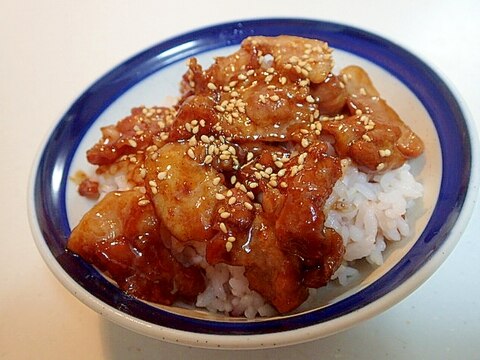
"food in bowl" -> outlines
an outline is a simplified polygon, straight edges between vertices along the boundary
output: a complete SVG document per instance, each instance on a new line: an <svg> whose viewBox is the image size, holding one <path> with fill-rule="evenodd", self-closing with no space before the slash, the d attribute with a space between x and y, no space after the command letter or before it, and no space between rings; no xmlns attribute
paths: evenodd
<svg viewBox="0 0 480 360"><path fill-rule="evenodd" d="M332 53L326 42L291 36L246 38L238 51L231 55L217 58L206 71L192 58L180 85L180 100L172 107L138 107L116 124L102 128L102 139L87 152L88 161L97 166L96 172L79 181L79 194L99 200L72 231L67 247L113 279L123 291L141 299L167 305L183 302L232 316L267 316L292 312L308 298L310 289L320 288L336 278L343 285L356 273L355 262L362 259L379 266L383 260L382 253L389 242L409 235L408 209L422 194L422 187L409 171L408 160L420 156L423 151L423 142L400 118L380 95L364 70L350 65L334 75Z"/></svg>

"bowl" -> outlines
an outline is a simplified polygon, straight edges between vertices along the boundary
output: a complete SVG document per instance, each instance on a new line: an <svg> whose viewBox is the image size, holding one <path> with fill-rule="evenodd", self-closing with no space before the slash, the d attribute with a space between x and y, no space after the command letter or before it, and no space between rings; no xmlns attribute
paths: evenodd
<svg viewBox="0 0 480 360"><path fill-rule="evenodd" d="M120 64L92 85L74 102L49 135L35 163L29 191L29 217L36 244L44 260L61 283L81 301L106 318L126 328L157 339L193 346L233 349L264 348L299 343L327 336L351 327L384 311L407 296L424 282L442 263L457 243L470 217L478 188L478 142L473 123L459 98L439 75L415 55L385 39L360 29L333 23L301 19L259 19L221 24L191 32L162 42ZM185 60L193 56L198 57L201 63L210 64L213 56L231 53L245 37L253 35L275 36L285 34L322 39L333 48L337 68L354 63L365 68L382 95L425 142L425 154L411 162L412 171L425 188L424 200L414 208L413 235L387 249L384 264L376 268L368 267L362 270L359 280L346 287L328 286L294 312L286 315L248 320L211 314L187 307L155 305L126 295L92 266L64 249L72 228L91 205L89 201L77 196L74 184L68 179L78 170L91 170L83 154L100 136L99 127L114 123L129 113L131 108L143 104L150 106L166 103L169 97L178 93L178 82L185 70Z"/></svg>

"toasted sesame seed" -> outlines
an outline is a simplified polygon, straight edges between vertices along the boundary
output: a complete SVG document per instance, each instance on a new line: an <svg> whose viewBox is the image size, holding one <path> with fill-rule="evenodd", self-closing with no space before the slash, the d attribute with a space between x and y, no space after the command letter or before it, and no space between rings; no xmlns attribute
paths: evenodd
<svg viewBox="0 0 480 360"><path fill-rule="evenodd" d="M267 183L273 187L277 187L278 184L277 181L273 180L271 180Z"/></svg>
<svg viewBox="0 0 480 360"><path fill-rule="evenodd" d="M365 89L366 88L361 87L359 90L359 92L360 94L365 96L366 94L367 96L367 93Z"/></svg>
<svg viewBox="0 0 480 360"><path fill-rule="evenodd" d="M307 148L309 146L309 142L308 139L304 138L302 138L301 143L301 144L303 148Z"/></svg>
<svg viewBox="0 0 480 360"><path fill-rule="evenodd" d="M252 182L248 184L249 187L253 189L254 188L256 188L260 185L256 182Z"/></svg>
<svg viewBox="0 0 480 360"><path fill-rule="evenodd" d="M237 181L237 179L235 175L233 175L230 179L231 184L234 185Z"/></svg>
<svg viewBox="0 0 480 360"><path fill-rule="evenodd" d="M298 160L298 164L300 165L304 164L305 158L306 158L308 154L306 153L302 153L301 155L300 153Z"/></svg>
<svg viewBox="0 0 480 360"><path fill-rule="evenodd" d="M197 134L199 130L199 126L196 126L192 128L192 132L193 134Z"/></svg>
<svg viewBox="0 0 480 360"><path fill-rule="evenodd" d="M282 168L283 166L283 162L278 160L273 163L279 168Z"/></svg>
<svg viewBox="0 0 480 360"><path fill-rule="evenodd" d="M214 181L212 181L215 186L216 186L220 183L221 179L220 177L217 177L212 180Z"/></svg>
<svg viewBox="0 0 480 360"><path fill-rule="evenodd" d="M220 222L219 226L221 231L226 234L227 232L228 234L228 230L225 224L226 223Z"/></svg>
<svg viewBox="0 0 480 360"><path fill-rule="evenodd" d="M149 183L150 187L157 187L157 183L153 180L150 180Z"/></svg>
<svg viewBox="0 0 480 360"><path fill-rule="evenodd" d="M231 251L233 247L232 242L226 242L225 246L227 251L228 252L230 252Z"/></svg>
<svg viewBox="0 0 480 360"><path fill-rule="evenodd" d="M201 119L199 122L199 123L201 127L205 127L206 124L204 119Z"/></svg>
<svg viewBox="0 0 480 360"><path fill-rule="evenodd" d="M385 168L385 164L383 163L379 163L376 168L378 171L383 170Z"/></svg>
<svg viewBox="0 0 480 360"><path fill-rule="evenodd" d="M252 160L254 156L252 152L248 152L247 155L247 161L248 161Z"/></svg>
<svg viewBox="0 0 480 360"><path fill-rule="evenodd" d="M207 155L204 160L204 161L205 164L209 164L213 161L213 157L211 155Z"/></svg>
<svg viewBox="0 0 480 360"><path fill-rule="evenodd" d="M287 170L286 169L282 169L280 170L279 170L277 174L278 174L279 177L283 177L286 173Z"/></svg>
<svg viewBox="0 0 480 360"><path fill-rule="evenodd" d="M252 200L254 200L255 196L254 196L253 192L249 191L246 193L248 197Z"/></svg>
<svg viewBox="0 0 480 360"><path fill-rule="evenodd" d="M151 202L147 199L142 199L138 201L138 205L141 206L145 206L149 204Z"/></svg>
<svg viewBox="0 0 480 360"><path fill-rule="evenodd" d="M248 210L252 210L253 209L253 205L248 202L244 202L245 209L246 207Z"/></svg>
<svg viewBox="0 0 480 360"><path fill-rule="evenodd" d="M288 184L285 182L281 182L280 185L283 189L284 188L288 187Z"/></svg>
<svg viewBox="0 0 480 360"><path fill-rule="evenodd" d="M220 217L224 219L226 219L230 217L232 215L228 212L226 211L222 211L224 212L220 213Z"/></svg>
<svg viewBox="0 0 480 360"><path fill-rule="evenodd" d="M153 194L155 195L159 192L158 191L157 187L152 187L150 188Z"/></svg>
<svg viewBox="0 0 480 360"><path fill-rule="evenodd" d="M279 100L279 96L277 95L272 95L271 97L270 95L270 100L274 101L278 101Z"/></svg>
<svg viewBox="0 0 480 360"><path fill-rule="evenodd" d="M229 206L230 205L233 205L236 201L237 200L236 197L232 196L228 201Z"/></svg>
<svg viewBox="0 0 480 360"><path fill-rule="evenodd" d="M216 85L211 82L210 81L207 85L207 87L211 90L217 90L217 89Z"/></svg>
<svg viewBox="0 0 480 360"><path fill-rule="evenodd" d="M206 135L202 135L200 139L206 144L209 144L210 142L210 140L208 136Z"/></svg>
<svg viewBox="0 0 480 360"><path fill-rule="evenodd" d="M135 140L131 139L128 140L129 145L135 148L136 146L137 148L137 142Z"/></svg>
<svg viewBox="0 0 480 360"><path fill-rule="evenodd" d="M227 241L231 243L236 241L236 238L233 236L229 236L227 239Z"/></svg>
<svg viewBox="0 0 480 360"><path fill-rule="evenodd" d="M368 142L372 141L372 139L367 134L363 134L362 137L362 139Z"/></svg>
<svg viewBox="0 0 480 360"><path fill-rule="evenodd" d="M160 180L164 180L167 176L167 172L160 172L157 174L157 178Z"/></svg>
<svg viewBox="0 0 480 360"><path fill-rule="evenodd" d="M195 154L193 148L189 148L187 151L188 156L192 159L195 159Z"/></svg>
<svg viewBox="0 0 480 360"><path fill-rule="evenodd" d="M228 196L226 197L231 197L233 194L232 190L228 190L226 194Z"/></svg>
<svg viewBox="0 0 480 360"><path fill-rule="evenodd" d="M306 101L309 103L313 103L311 104L315 103L315 99L310 95L309 94L306 98Z"/></svg>
<svg viewBox="0 0 480 360"><path fill-rule="evenodd" d="M224 195L220 193L216 193L215 196L216 199L219 200L224 200L225 198L225 196Z"/></svg>

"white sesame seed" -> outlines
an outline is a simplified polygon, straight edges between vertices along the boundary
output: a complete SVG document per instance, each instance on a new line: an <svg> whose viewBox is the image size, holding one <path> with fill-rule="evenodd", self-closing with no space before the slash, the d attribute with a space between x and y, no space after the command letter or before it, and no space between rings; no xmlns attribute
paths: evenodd
<svg viewBox="0 0 480 360"><path fill-rule="evenodd" d="M129 145L135 148L136 146L137 148L137 142L135 140L131 139L128 140Z"/></svg>
<svg viewBox="0 0 480 360"><path fill-rule="evenodd" d="M281 182L280 185L283 189L284 188L288 187L288 184L285 182Z"/></svg>
<svg viewBox="0 0 480 360"><path fill-rule="evenodd" d="M149 204L151 202L147 199L142 199L138 201L138 205L141 206L145 206Z"/></svg>
<svg viewBox="0 0 480 360"><path fill-rule="evenodd" d="M221 179L220 177L217 177L212 180L214 181L212 181L215 186L216 186L220 183Z"/></svg>
<svg viewBox="0 0 480 360"><path fill-rule="evenodd" d="M253 209L253 205L248 202L244 202L244 206L249 210L252 210Z"/></svg>
<svg viewBox="0 0 480 360"><path fill-rule="evenodd" d="M253 189L254 188L256 188L260 185L256 182L252 182L248 184L249 187Z"/></svg>
<svg viewBox="0 0 480 360"><path fill-rule="evenodd" d="M252 200L254 200L255 196L254 196L253 192L249 191L246 193L248 197Z"/></svg>
<svg viewBox="0 0 480 360"><path fill-rule="evenodd" d="M383 170L385 168L385 164L383 163L379 163L376 168L378 171Z"/></svg>
<svg viewBox="0 0 480 360"><path fill-rule="evenodd" d="M301 143L301 144L303 148L307 148L309 146L309 142L308 139L304 138L302 138Z"/></svg>
<svg viewBox="0 0 480 360"><path fill-rule="evenodd" d="M167 176L167 172L160 172L157 174L157 178L160 180L164 180Z"/></svg>
<svg viewBox="0 0 480 360"><path fill-rule="evenodd" d="M211 155L207 155L204 160L205 164L209 164L213 161L213 157Z"/></svg>
<svg viewBox="0 0 480 360"><path fill-rule="evenodd" d="M217 90L217 89L216 85L211 82L210 81L207 85L207 87L211 90Z"/></svg>
<svg viewBox="0 0 480 360"><path fill-rule="evenodd" d="M279 96L277 95L272 95L271 97L270 95L270 100L274 101L278 101L279 100Z"/></svg>
<svg viewBox="0 0 480 360"><path fill-rule="evenodd" d="M187 151L188 156L192 159L195 159L195 154L193 148L189 148Z"/></svg>
<svg viewBox="0 0 480 360"><path fill-rule="evenodd" d="M248 152L247 155L247 161L248 161L252 160L254 156L252 152Z"/></svg>
<svg viewBox="0 0 480 360"><path fill-rule="evenodd" d="M233 246L231 242L226 242L225 246L228 253L229 252L232 250Z"/></svg>
<svg viewBox="0 0 480 360"><path fill-rule="evenodd" d="M236 241L236 238L232 236L229 236L227 239L227 241L231 243Z"/></svg>
<svg viewBox="0 0 480 360"><path fill-rule="evenodd" d="M306 101L309 103L315 103L315 99L310 95L309 94L306 98Z"/></svg>
<svg viewBox="0 0 480 360"><path fill-rule="evenodd" d="M226 219L230 217L232 215L228 212L225 211L221 213L220 216L221 218Z"/></svg>
<svg viewBox="0 0 480 360"><path fill-rule="evenodd" d="M236 197L232 196L228 201L229 206L230 205L233 205L236 201L237 200Z"/></svg>
<svg viewBox="0 0 480 360"><path fill-rule="evenodd" d="M224 195L220 193L216 193L215 196L216 199L219 200L224 200L225 198L225 196Z"/></svg>
<svg viewBox="0 0 480 360"><path fill-rule="evenodd" d="M227 232L228 234L228 230L226 226L222 221L219 225L221 231L226 234Z"/></svg>
<svg viewBox="0 0 480 360"><path fill-rule="evenodd" d="M233 175L230 179L231 184L234 185L237 181L237 179L235 175Z"/></svg>

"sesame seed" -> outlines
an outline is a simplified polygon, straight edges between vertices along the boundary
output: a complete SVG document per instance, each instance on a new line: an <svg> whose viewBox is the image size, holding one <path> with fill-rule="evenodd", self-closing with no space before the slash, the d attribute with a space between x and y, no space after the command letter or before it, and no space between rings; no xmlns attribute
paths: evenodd
<svg viewBox="0 0 480 360"><path fill-rule="evenodd" d="M197 134L199 130L199 126L194 126L196 127L192 128L192 132L193 134Z"/></svg>
<svg viewBox="0 0 480 360"><path fill-rule="evenodd" d="M225 246L227 251L228 252L230 252L231 251L233 246L231 242L226 242Z"/></svg>
<svg viewBox="0 0 480 360"><path fill-rule="evenodd" d="M280 185L282 188L287 188L288 186L289 185L285 182L281 182Z"/></svg>
<svg viewBox="0 0 480 360"><path fill-rule="evenodd" d="M303 148L307 148L309 146L309 142L308 139L304 138L301 140L301 144Z"/></svg>
<svg viewBox="0 0 480 360"><path fill-rule="evenodd" d="M249 191L246 193L248 197L252 200L254 200L255 196L254 196L253 192Z"/></svg>
<svg viewBox="0 0 480 360"><path fill-rule="evenodd" d="M283 177L286 173L287 170L286 169L282 169L280 170L279 170L277 174L278 174L279 177Z"/></svg>
<svg viewBox="0 0 480 360"><path fill-rule="evenodd" d="M372 141L372 140L367 134L363 134L362 137L362 139L368 142Z"/></svg>
<svg viewBox="0 0 480 360"><path fill-rule="evenodd" d="M220 112L225 112L225 108L219 105L215 105L215 109Z"/></svg>
<svg viewBox="0 0 480 360"><path fill-rule="evenodd" d="M246 207L248 210L252 210L253 209L253 205L248 202L244 202L245 209Z"/></svg>
<svg viewBox="0 0 480 360"><path fill-rule="evenodd" d="M155 195L159 192L158 191L157 187L152 187L150 188L153 194Z"/></svg>
<svg viewBox="0 0 480 360"><path fill-rule="evenodd" d="M278 160L273 163L279 168L282 168L283 166L283 162Z"/></svg>
<svg viewBox="0 0 480 360"><path fill-rule="evenodd" d="M232 196L228 201L229 206L230 205L233 205L236 201L237 200L236 197Z"/></svg>
<svg viewBox="0 0 480 360"><path fill-rule="evenodd" d="M298 164L300 165L304 164L305 158L307 157L307 153L303 153L299 156L298 160Z"/></svg>
<svg viewBox="0 0 480 360"><path fill-rule="evenodd" d="M138 201L138 205L141 206L145 206L149 204L151 202L147 199L142 199Z"/></svg>
<svg viewBox="0 0 480 360"><path fill-rule="evenodd" d="M272 186L273 187L277 187L278 184L277 181L273 180L270 180L268 184Z"/></svg>
<svg viewBox="0 0 480 360"><path fill-rule="evenodd" d="M185 129L189 132L191 132L192 128L191 124L190 123L186 123L185 125Z"/></svg>
<svg viewBox="0 0 480 360"><path fill-rule="evenodd" d="M248 77L244 74L240 74L237 76L238 80L246 80L247 78Z"/></svg>
<svg viewBox="0 0 480 360"><path fill-rule="evenodd" d="M219 225L221 231L226 234L227 232L228 234L228 230L226 226L222 221Z"/></svg>
<svg viewBox="0 0 480 360"><path fill-rule="evenodd" d="M204 160L204 161L205 164L209 164L213 161L213 157L211 155L207 155Z"/></svg>
<svg viewBox="0 0 480 360"><path fill-rule="evenodd" d="M278 101L279 100L279 96L277 95L274 95L270 96L270 99L273 101Z"/></svg>
<svg viewBox="0 0 480 360"><path fill-rule="evenodd" d="M260 185L256 182L250 182L248 186L253 189L254 188L256 188Z"/></svg>
<svg viewBox="0 0 480 360"><path fill-rule="evenodd" d="M366 94L367 96L367 93L365 89L366 88L361 87L359 90L360 94L365 96Z"/></svg>
<svg viewBox="0 0 480 360"><path fill-rule="evenodd" d="M150 186L153 187L157 187L157 183L153 180L150 180L149 183Z"/></svg>
<svg viewBox="0 0 480 360"><path fill-rule="evenodd" d="M379 163L376 168L378 171L383 170L385 168L385 164L383 163Z"/></svg>
<svg viewBox="0 0 480 360"><path fill-rule="evenodd" d="M204 119L201 119L199 122L199 123L201 127L205 127L206 124Z"/></svg>
<svg viewBox="0 0 480 360"><path fill-rule="evenodd" d="M136 146L137 148L137 142L135 140L131 139L129 139L128 142L130 145L131 146L135 148Z"/></svg>
<svg viewBox="0 0 480 360"><path fill-rule="evenodd" d="M192 159L195 159L195 154L193 148L189 148L187 151L188 156Z"/></svg>
<svg viewBox="0 0 480 360"><path fill-rule="evenodd" d="M237 181L237 179L235 175L233 175L230 179L231 184L234 185Z"/></svg>
<svg viewBox="0 0 480 360"><path fill-rule="evenodd" d="M306 98L306 101L309 103L315 103L315 99L310 95L309 94Z"/></svg>
<svg viewBox="0 0 480 360"><path fill-rule="evenodd" d="M226 197L231 197L233 194L232 190L228 190L226 194L228 196Z"/></svg>
<svg viewBox="0 0 480 360"><path fill-rule="evenodd" d="M231 243L236 241L236 238L232 236L229 236L227 239L227 241Z"/></svg>
<svg viewBox="0 0 480 360"><path fill-rule="evenodd" d="M211 90L217 90L217 89L216 85L211 82L210 81L207 85L207 87Z"/></svg>
<svg viewBox="0 0 480 360"><path fill-rule="evenodd" d="M215 186L216 186L220 183L221 179L220 177L217 177L212 180L214 181L212 181Z"/></svg>
<svg viewBox="0 0 480 360"><path fill-rule="evenodd" d="M157 174L157 178L160 180L164 180L167 176L167 172L160 172Z"/></svg>
<svg viewBox="0 0 480 360"><path fill-rule="evenodd" d="M225 198L225 196L224 195L220 193L216 193L215 196L216 199L219 200L224 200Z"/></svg>
<svg viewBox="0 0 480 360"><path fill-rule="evenodd" d="M226 219L230 217L232 215L228 212L224 211L221 214L220 212L220 216L222 219Z"/></svg>
<svg viewBox="0 0 480 360"><path fill-rule="evenodd" d="M247 161L248 161L252 160L254 156L252 152L248 152L247 155Z"/></svg>

